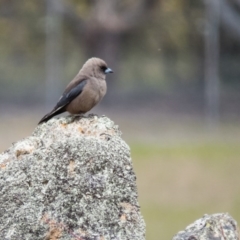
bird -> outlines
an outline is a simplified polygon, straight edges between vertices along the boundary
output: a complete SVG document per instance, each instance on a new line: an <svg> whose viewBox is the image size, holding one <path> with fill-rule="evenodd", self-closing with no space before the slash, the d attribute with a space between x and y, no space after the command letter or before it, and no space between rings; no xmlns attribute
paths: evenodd
<svg viewBox="0 0 240 240"><path fill-rule="evenodd" d="M68 85L52 111L47 114L40 120L38 124L46 122L53 117L57 115L67 111L71 114L83 114L91 110L94 106L100 102L106 93L107 89L106 78L106 74L113 73L112 69L108 67L106 61L96 57L94 57L87 60L78 73Z"/></svg>

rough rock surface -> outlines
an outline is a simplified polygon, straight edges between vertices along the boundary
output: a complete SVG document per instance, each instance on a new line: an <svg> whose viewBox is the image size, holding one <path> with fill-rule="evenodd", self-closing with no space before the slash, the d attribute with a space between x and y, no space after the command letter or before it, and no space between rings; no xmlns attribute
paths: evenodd
<svg viewBox="0 0 240 240"><path fill-rule="evenodd" d="M145 224L140 212L137 197L136 180L131 161L129 147L121 138L121 134L116 125L106 117L99 117L90 115L86 117L70 117L51 120L37 127L31 136L15 143L6 151L0 155L0 239L8 240L23 239L36 240L40 239L51 240L61 239L72 240L76 239L103 240L114 239L123 240L127 239L132 240L145 239Z"/></svg>
<svg viewBox="0 0 240 240"><path fill-rule="evenodd" d="M207 215L207 214L190 225L183 231L181 231L173 237L173 240L239 240L239 235L236 221L229 215L225 213L217 213L219 214Z"/></svg>

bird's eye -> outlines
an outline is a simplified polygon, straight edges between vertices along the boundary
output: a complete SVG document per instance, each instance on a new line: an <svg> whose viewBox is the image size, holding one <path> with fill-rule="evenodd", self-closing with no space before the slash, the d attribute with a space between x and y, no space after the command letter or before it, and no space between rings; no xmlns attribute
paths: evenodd
<svg viewBox="0 0 240 240"><path fill-rule="evenodd" d="M108 68L106 66L102 66L100 67L103 72L106 72L104 71Z"/></svg>

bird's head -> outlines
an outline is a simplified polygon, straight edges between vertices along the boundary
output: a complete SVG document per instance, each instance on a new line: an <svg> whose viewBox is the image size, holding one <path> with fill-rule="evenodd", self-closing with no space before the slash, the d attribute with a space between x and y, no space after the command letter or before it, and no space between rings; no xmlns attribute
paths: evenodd
<svg viewBox="0 0 240 240"><path fill-rule="evenodd" d="M102 79L105 79L107 73L113 73L112 69L108 68L108 67L105 61L99 58L94 57L92 58L91 58L85 63L80 71L85 73L86 75Z"/></svg>

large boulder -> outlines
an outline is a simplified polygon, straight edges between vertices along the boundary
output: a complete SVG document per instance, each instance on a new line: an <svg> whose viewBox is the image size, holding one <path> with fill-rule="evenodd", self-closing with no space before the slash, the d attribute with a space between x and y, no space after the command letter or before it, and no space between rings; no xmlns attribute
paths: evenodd
<svg viewBox="0 0 240 240"><path fill-rule="evenodd" d="M103 240L113 239L132 240L145 239L145 224L140 212L136 184L136 177L134 173L128 145L121 138L121 134L116 125L106 117L99 117L90 115L86 117L69 117L51 120L37 127L31 136L15 143L6 151L0 155L0 239L13 240L25 239L34 240L42 239L49 240L61 239L72 240L76 239Z"/></svg>

